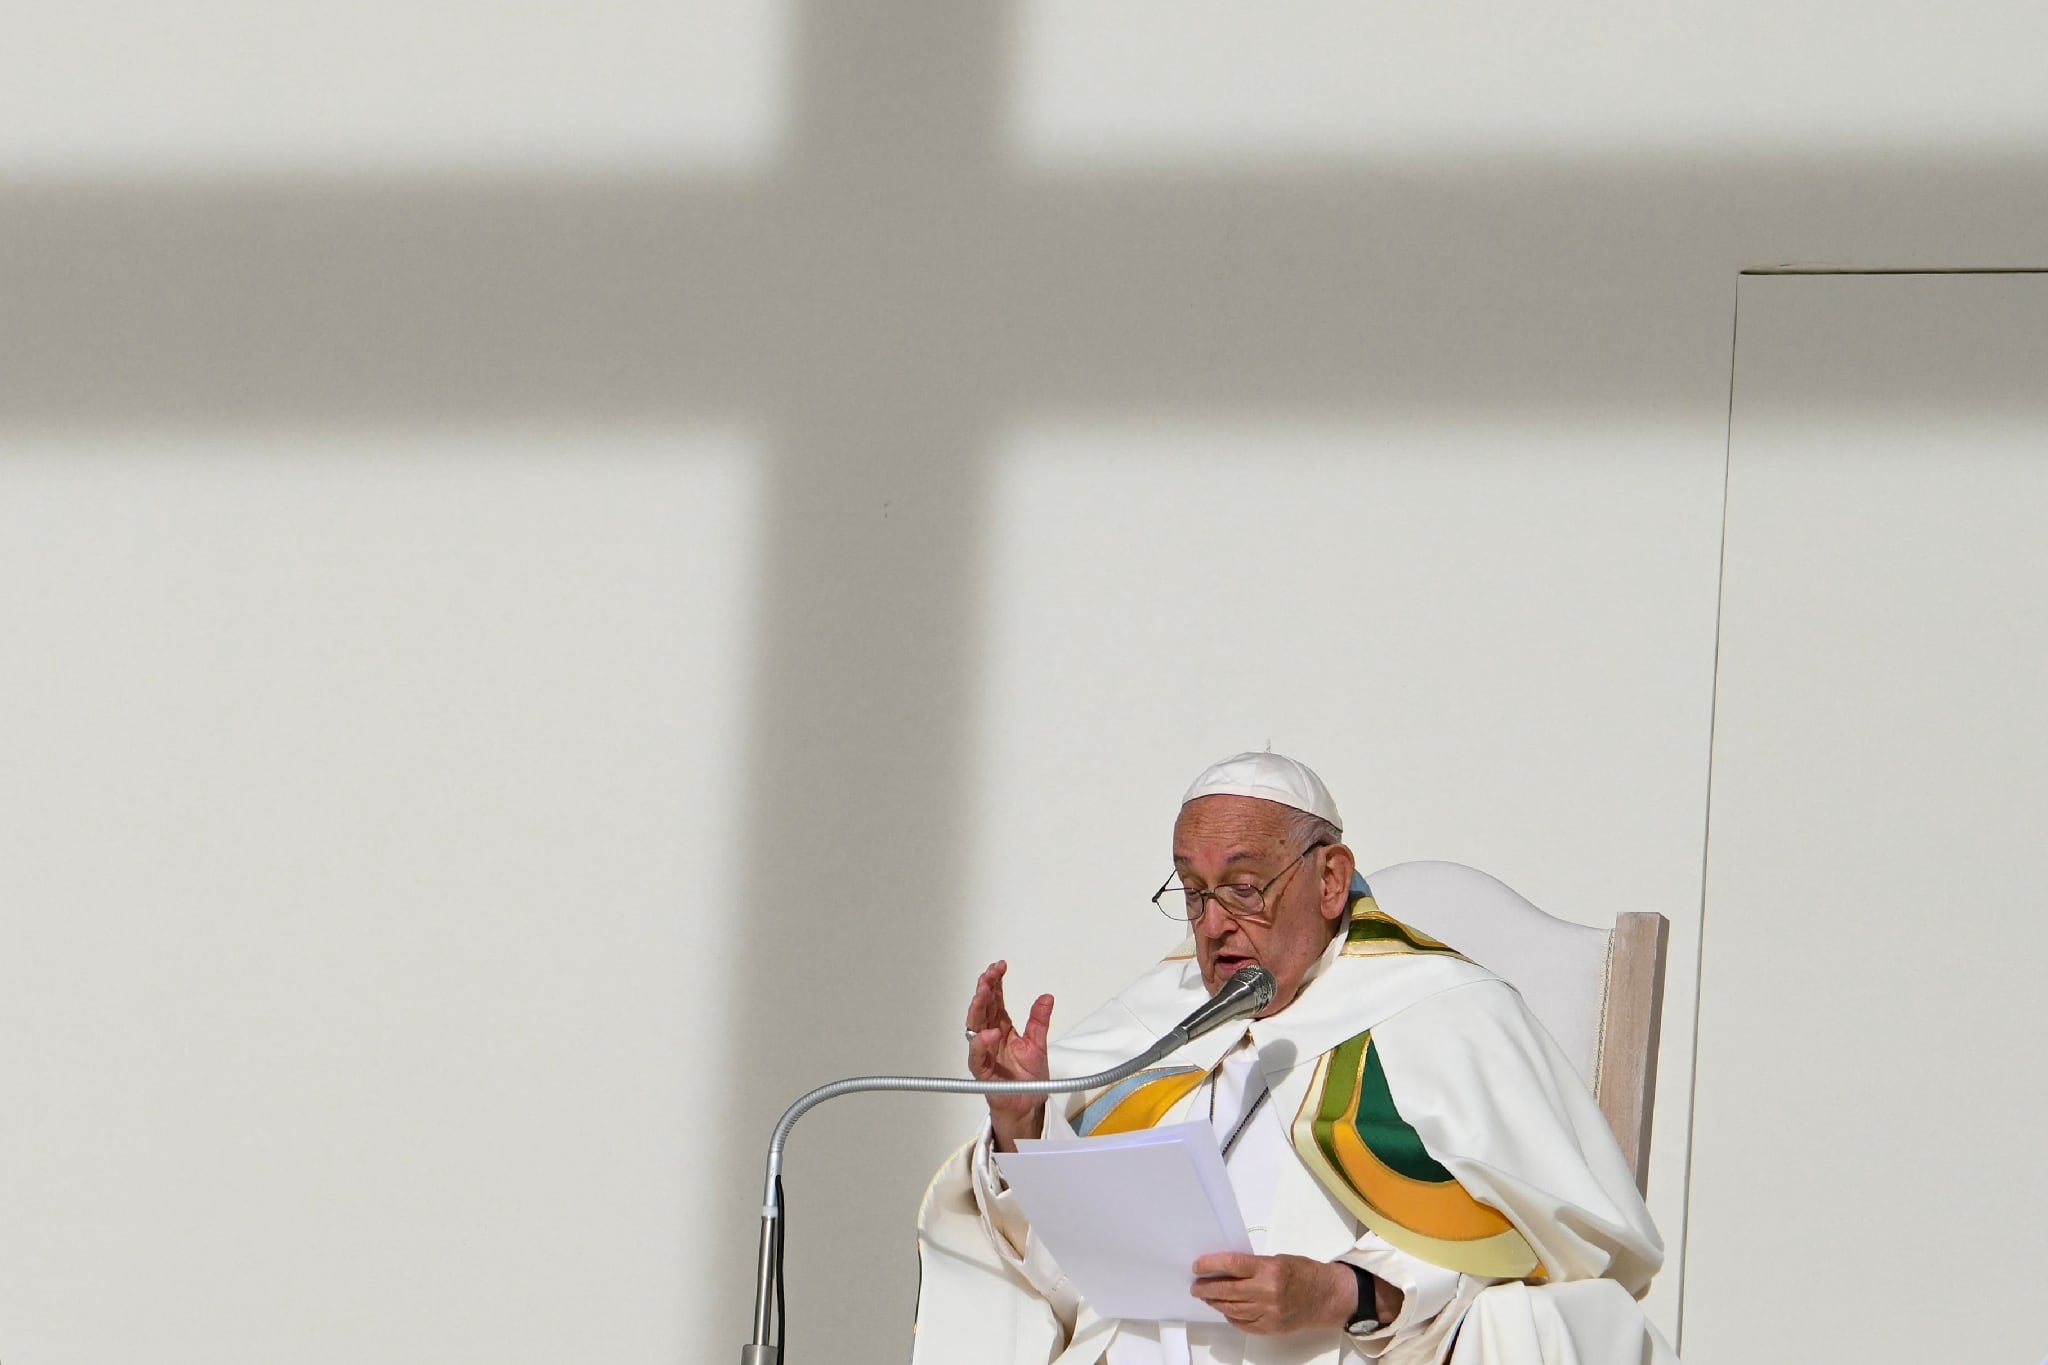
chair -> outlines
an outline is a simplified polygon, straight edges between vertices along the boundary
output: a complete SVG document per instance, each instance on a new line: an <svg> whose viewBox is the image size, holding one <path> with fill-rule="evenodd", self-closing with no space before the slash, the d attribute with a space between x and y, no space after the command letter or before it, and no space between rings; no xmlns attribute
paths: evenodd
<svg viewBox="0 0 2048 1365"><path fill-rule="evenodd" d="M1382 911L1448 944L1515 986L1533 1013L1553 1035L1591 1089L1634 1174L1639 1191L1646 1191L1669 925L1661 913L1622 913L1612 932L1552 917L1490 875L1453 862L1420 861L1398 864L1365 877Z"/></svg>

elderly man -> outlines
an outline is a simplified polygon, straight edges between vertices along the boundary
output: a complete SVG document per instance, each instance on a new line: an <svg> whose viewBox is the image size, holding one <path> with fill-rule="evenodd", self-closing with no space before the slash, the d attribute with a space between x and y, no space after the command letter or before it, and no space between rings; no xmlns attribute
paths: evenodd
<svg viewBox="0 0 2048 1365"><path fill-rule="evenodd" d="M1055 1098L990 1097L987 1128L935 1178L920 1217L921 1289L915 1364L1270 1365L1315 1362L1602 1365L1673 1359L1634 1303L1661 1262L1661 1243L1593 1098L1511 988L1449 947L1405 925L1357 877L1334 801L1313 771L1289 758L1244 753L1205 770L1187 792L1173 830L1173 875L1154 899L1192 938L1054 1046L1049 1041L1053 998L1040 995L1020 1028L1004 1002L1005 963L993 963L977 982L965 1016L970 1070L984 1080L1087 1075L1138 1053L1248 963L1270 970L1277 990L1260 1017L1222 1027L1107 1092ZM1033 1232L991 1158L1023 1138L1102 1135L1191 1120L1213 1123L1255 1253L1207 1255L1189 1268L1193 1291L1230 1324L1178 1326L1101 1318L1081 1299Z"/></svg>

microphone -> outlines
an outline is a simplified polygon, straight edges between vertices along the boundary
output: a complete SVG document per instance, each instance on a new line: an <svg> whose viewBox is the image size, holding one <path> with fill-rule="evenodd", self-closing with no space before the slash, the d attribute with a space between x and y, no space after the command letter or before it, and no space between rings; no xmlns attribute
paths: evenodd
<svg viewBox="0 0 2048 1365"><path fill-rule="evenodd" d="M1237 970L1210 999L1193 1011L1160 1042L1175 1039L1175 1049L1227 1022L1247 1014L1254 1014L1270 1005L1276 993L1276 982L1270 971L1260 965L1248 965Z"/></svg>
<svg viewBox="0 0 2048 1365"><path fill-rule="evenodd" d="M742 1348L741 1365L781 1365L780 1331L770 1332L770 1319L779 1311L782 1251L782 1199L780 1178L784 1149L797 1120L816 1105L843 1094L877 1091L920 1093L1053 1095L1092 1089L1115 1083L1141 1070L1224 1023L1269 1007L1278 989L1271 972L1259 965L1248 965L1237 970L1212 997L1137 1056L1108 1069L1086 1076L1040 1081L988 1081L906 1076L858 1076L820 1086L800 1097L785 1112L772 1133L767 1156L758 1257L753 1340Z"/></svg>

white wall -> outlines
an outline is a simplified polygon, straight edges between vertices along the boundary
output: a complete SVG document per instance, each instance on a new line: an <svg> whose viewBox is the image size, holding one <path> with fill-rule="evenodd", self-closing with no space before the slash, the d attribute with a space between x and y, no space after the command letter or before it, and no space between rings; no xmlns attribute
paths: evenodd
<svg viewBox="0 0 2048 1365"><path fill-rule="evenodd" d="M1463 857L1576 918L1657 908L1677 925L1652 1203L1679 1247L1734 280L1744 265L2009 265L2034 260L2048 196L2036 5L1597 7L1404 15L1335 5L585 5L145 5L7 6L0 75L0 507L4 523L7 1004L0 1063L20 1117L0 1134L0 1350L9 1360L714 1357L744 1339L758 1151L776 1111L809 1082L873 1066L950 1067L967 976L998 953L1078 1008L1155 942L1144 908L1179 785L1218 752L1271 739L1324 767L1371 862ZM793 1342L852 1361L899 1358L912 1286L908 1206L971 1108L850 1101L807 1122L791 1152Z"/></svg>
<svg viewBox="0 0 2048 1365"><path fill-rule="evenodd" d="M1727 571L1716 730L1685 1332L1694 1361L1792 1362L1825 1358L1894 1365L1938 1358L2032 1365L2048 1340L2038 1286L2048 1268L2048 1178L2037 1155L2048 1114L2029 1017L2048 936L2036 911L2038 830L2048 806L2048 732L2037 704L2048 679L2047 557L2037 531L2048 502L2048 274L2021 275L1759 278L1745 280L1731 441ZM1925 1335L1898 1331L1892 1284L1901 1260L1934 1266L1941 1306Z"/></svg>
<svg viewBox="0 0 2048 1365"><path fill-rule="evenodd" d="M9 945L0 960L0 1093L7 1095L0 1247L7 1357L27 1361L682 1357L693 1337L662 1305L719 1259L718 1231L692 1215L704 1196L689 1172L716 1154L694 1087L718 1082L732 1058L685 1050L727 1018L732 921L700 909L736 877L737 814L718 794L737 780L745 718L758 479L744 435L714 431L448 433L399 430L67 439L62 453L10 448L0 509L0 606L7 623L0 888Z"/></svg>

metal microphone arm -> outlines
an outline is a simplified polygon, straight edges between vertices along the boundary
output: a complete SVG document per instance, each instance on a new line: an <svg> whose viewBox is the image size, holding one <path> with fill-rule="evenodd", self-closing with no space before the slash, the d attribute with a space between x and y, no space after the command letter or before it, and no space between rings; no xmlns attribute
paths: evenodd
<svg viewBox="0 0 2048 1365"><path fill-rule="evenodd" d="M797 1120L820 1103L847 1094L877 1091L925 1093L1001 1095L1055 1095L1109 1085L1132 1075L1185 1045L1187 1040L1177 1028L1133 1059L1093 1075L1067 1079L1003 1082L927 1077L875 1075L838 1080L807 1092L787 1109L773 1131L768 1153L761 1228L752 1344L743 1348L740 1365L779 1365L780 1345L767 1342L773 1306L773 1280L780 1216L779 1178L787 1139Z"/></svg>
<svg viewBox="0 0 2048 1365"><path fill-rule="evenodd" d="M1245 967L1232 977L1212 1000L1131 1060L1088 1076L1042 1081L1002 1081L883 1075L848 1078L823 1085L804 1094L785 1111L772 1133L766 1162L752 1343L742 1349L741 1365L780 1365L780 1343L769 1343L781 1209L779 1182L784 1149L794 1125L805 1113L823 1102L847 1094L878 1091L996 1095L1055 1095L1106 1086L1130 1076L1186 1045L1192 1037L1240 1014L1256 1012L1270 1002L1273 992L1271 977L1260 968ZM1211 1009L1234 991L1239 999L1228 1002L1237 1008ZM1256 971L1264 979L1238 982Z"/></svg>

